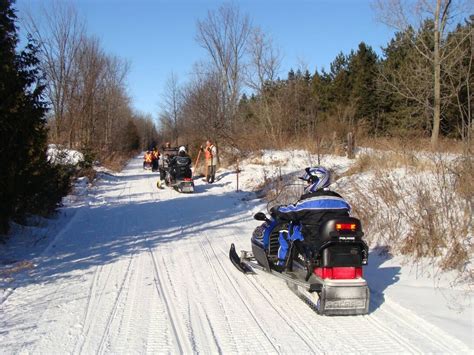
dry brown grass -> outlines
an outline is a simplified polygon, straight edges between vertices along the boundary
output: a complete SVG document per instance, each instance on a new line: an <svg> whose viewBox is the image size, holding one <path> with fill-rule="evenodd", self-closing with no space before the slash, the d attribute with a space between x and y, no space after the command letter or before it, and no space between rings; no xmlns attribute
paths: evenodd
<svg viewBox="0 0 474 355"><path fill-rule="evenodd" d="M417 135L398 137L372 137L361 135L358 145L384 151L395 151L399 152L418 151L431 151L431 145L430 138L428 137ZM451 153L460 154L464 152L466 148L465 144L462 141L448 138L440 137L437 151L443 153Z"/></svg>
<svg viewBox="0 0 474 355"><path fill-rule="evenodd" d="M92 168L83 168L78 172L77 177L87 177L90 182L92 182L95 178L97 174L97 172Z"/></svg>
<svg viewBox="0 0 474 355"><path fill-rule="evenodd" d="M4 278L11 277L11 275L22 271L29 270L34 268L34 264L30 261L20 261L15 263L13 266L0 269L0 278Z"/></svg>
<svg viewBox="0 0 474 355"><path fill-rule="evenodd" d="M433 160L418 158L415 152L411 151L409 152L388 152L368 153L358 155L355 162L346 173L345 175L348 176L358 173L370 171L380 171L401 168L417 169L415 171L424 171L433 169Z"/></svg>
<svg viewBox="0 0 474 355"><path fill-rule="evenodd" d="M455 189L457 193L467 200L474 201L474 158L471 156L463 156L454 163L452 171L455 177Z"/></svg>
<svg viewBox="0 0 474 355"><path fill-rule="evenodd" d="M430 164L412 168L402 175L390 170L375 172L369 185L360 185L355 177L350 185L349 196L355 213L363 222L368 236L377 236L377 242L388 246L392 251L414 256L415 260L428 257L436 261L441 270L456 269L462 271L473 251L471 240L473 234L472 161L450 161L440 156L436 156L431 159ZM378 162L377 166L388 164Z"/></svg>
<svg viewBox="0 0 474 355"><path fill-rule="evenodd" d="M105 156L101 161L102 165L108 169L109 169L116 172L120 172L124 168L127 163L134 155L138 154L138 152L126 153L117 152L113 152L113 153L105 155Z"/></svg>

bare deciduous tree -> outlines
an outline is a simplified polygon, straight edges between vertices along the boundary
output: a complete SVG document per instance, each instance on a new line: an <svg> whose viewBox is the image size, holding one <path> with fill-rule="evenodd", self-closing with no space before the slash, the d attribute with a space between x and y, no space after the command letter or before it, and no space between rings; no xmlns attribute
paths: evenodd
<svg viewBox="0 0 474 355"><path fill-rule="evenodd" d="M402 33L407 34L406 39L412 41L413 48L417 51L418 55L430 63L433 77L432 86L432 93L433 103L431 108L432 114L432 125L431 144L433 150L437 148L438 139L442 114L441 79L443 68L450 57L455 56L459 47L449 47L446 40L449 29L455 19L467 14L466 10L469 3L467 2L448 0L420 0L414 1L392 0L375 0L374 5L380 20L384 23ZM426 21L432 21L432 31L430 37L417 36L413 37L409 36L409 29L421 29ZM397 87L397 90L407 95L412 95L405 91L395 83L391 83ZM413 95L411 99L416 99Z"/></svg>
<svg viewBox="0 0 474 355"><path fill-rule="evenodd" d="M250 59L246 74L246 84L251 88L261 93L266 83L275 81L279 73L282 57L279 50L273 45L272 39L259 28L257 27L253 29L253 30L249 39L247 49L249 53Z"/></svg>
<svg viewBox="0 0 474 355"><path fill-rule="evenodd" d="M180 125L181 125L181 115L183 96L182 89L180 88L176 74L171 73L165 85L165 91L163 99L164 99L162 111L159 116L161 124L166 131L170 134L172 139L176 145L178 145Z"/></svg>
<svg viewBox="0 0 474 355"><path fill-rule="evenodd" d="M59 143L62 137L62 133L65 129L64 121L67 114L67 106L77 81L77 72L75 68L78 54L84 39L84 23L79 17L75 8L69 3L56 1L49 8L43 7L39 14L34 14L26 9L24 23L27 30L40 45L40 55L43 71L46 76L46 91L48 98L52 105L54 120L54 139Z"/></svg>
<svg viewBox="0 0 474 355"><path fill-rule="evenodd" d="M243 70L244 66L243 59L246 49L247 41L251 31L251 24L248 16L242 16L238 8L231 4L224 4L216 11L208 11L206 19L197 21L197 41L208 53L215 68L214 72L218 73L221 86L220 107L220 118L228 125L236 113L243 77Z"/></svg>

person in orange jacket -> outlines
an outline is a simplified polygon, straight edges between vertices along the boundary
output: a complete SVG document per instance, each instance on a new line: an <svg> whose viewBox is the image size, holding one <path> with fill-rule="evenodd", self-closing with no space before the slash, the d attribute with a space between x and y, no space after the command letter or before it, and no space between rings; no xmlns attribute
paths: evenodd
<svg viewBox="0 0 474 355"><path fill-rule="evenodd" d="M143 166L144 170L147 166L151 167L151 166L153 159L152 155L150 151L147 151L144 155L144 159Z"/></svg>
<svg viewBox="0 0 474 355"><path fill-rule="evenodd" d="M203 149L205 153L206 167L206 174L205 181L209 183L213 183L215 181L215 177L217 162L217 149L210 139L206 140L206 145Z"/></svg>
<svg viewBox="0 0 474 355"><path fill-rule="evenodd" d="M145 154L144 159L146 163L151 163L153 159L153 156L151 152L149 151L148 150Z"/></svg>
<svg viewBox="0 0 474 355"><path fill-rule="evenodd" d="M157 171L158 169L159 160L160 156L160 153L157 147L155 146L152 153L152 171Z"/></svg>

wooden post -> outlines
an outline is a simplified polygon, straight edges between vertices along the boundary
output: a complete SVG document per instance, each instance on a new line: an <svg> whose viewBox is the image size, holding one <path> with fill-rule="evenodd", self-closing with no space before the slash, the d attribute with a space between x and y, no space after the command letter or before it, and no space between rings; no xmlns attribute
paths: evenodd
<svg viewBox="0 0 474 355"><path fill-rule="evenodd" d="M347 154L349 159L354 159L354 145L355 145L354 141L354 137L352 132L349 132L347 135Z"/></svg>
<svg viewBox="0 0 474 355"><path fill-rule="evenodd" d="M318 167L320 164L320 145L321 141L319 136L316 136L316 145L317 153Z"/></svg>
<svg viewBox="0 0 474 355"><path fill-rule="evenodd" d="M198 155L195 162L194 166L193 175L193 179L196 174L196 172L199 162L201 153L201 149L199 149Z"/></svg>
<svg viewBox="0 0 474 355"><path fill-rule="evenodd" d="M239 164L239 160L237 157L236 170L236 192L239 192L239 175L240 171Z"/></svg>

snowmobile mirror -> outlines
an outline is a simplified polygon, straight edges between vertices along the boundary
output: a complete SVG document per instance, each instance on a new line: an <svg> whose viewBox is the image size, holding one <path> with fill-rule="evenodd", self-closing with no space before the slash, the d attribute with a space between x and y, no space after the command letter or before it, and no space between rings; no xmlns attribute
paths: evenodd
<svg viewBox="0 0 474 355"><path fill-rule="evenodd" d="M262 212L259 212L255 214L254 217L255 220L264 221L268 220L267 219L266 215Z"/></svg>

